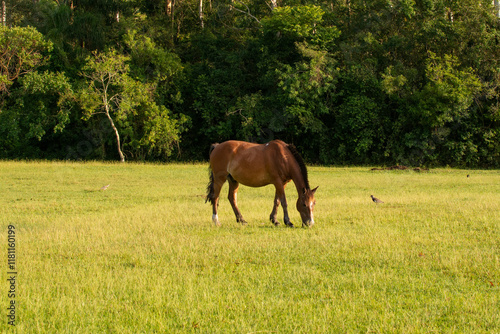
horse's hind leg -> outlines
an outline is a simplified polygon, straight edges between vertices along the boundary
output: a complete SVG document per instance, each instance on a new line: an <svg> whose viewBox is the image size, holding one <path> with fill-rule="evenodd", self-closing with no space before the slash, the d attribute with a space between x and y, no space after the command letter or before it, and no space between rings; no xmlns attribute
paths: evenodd
<svg viewBox="0 0 500 334"><path fill-rule="evenodd" d="M211 202L213 211L212 219L214 224L217 226L221 225L218 218L218 210L219 198L220 192L222 187L225 182L225 174L221 176L221 172L215 175L212 171L210 179L211 178L208 188L207 201L209 200Z"/></svg>
<svg viewBox="0 0 500 334"><path fill-rule="evenodd" d="M237 205L237 193L239 185L239 183L230 175L228 175L227 180L228 178L229 188L228 198L230 202L236 217L237 222L243 224L243 225L248 223L243 219L243 218L241 213Z"/></svg>

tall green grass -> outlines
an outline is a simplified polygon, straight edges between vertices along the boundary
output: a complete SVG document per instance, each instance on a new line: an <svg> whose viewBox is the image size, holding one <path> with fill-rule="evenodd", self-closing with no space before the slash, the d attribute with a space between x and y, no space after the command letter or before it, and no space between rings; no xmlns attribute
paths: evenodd
<svg viewBox="0 0 500 334"><path fill-rule="evenodd" d="M7 225L16 226L18 283L16 331L22 333L345 333L500 332L500 173L496 171L437 169L424 174L411 171L371 171L367 168L337 168L315 167L309 169L311 186L319 185L315 215L316 224L312 229L273 227L268 220L274 194L273 187L255 188L241 187L238 195L241 212L249 224L245 228L237 224L227 198L227 185L223 188L219 216L223 227L212 226L210 205L204 203L205 188L208 181L207 165L176 165L23 162L0 162L1 243L7 245ZM1 253L4 260L0 290L2 310L7 308L7 253L4 245ZM300 226L300 216L293 208L297 195L292 184L287 189L292 221ZM0 331L12 330L5 315L0 323ZM370 199L371 194L383 200L385 204L375 205ZM108 183L110 187L104 191L98 190Z"/></svg>

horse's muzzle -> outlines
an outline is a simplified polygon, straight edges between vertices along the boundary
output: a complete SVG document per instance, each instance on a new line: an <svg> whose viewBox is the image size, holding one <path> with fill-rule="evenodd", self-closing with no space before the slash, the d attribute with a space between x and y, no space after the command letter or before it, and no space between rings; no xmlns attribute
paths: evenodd
<svg viewBox="0 0 500 334"><path fill-rule="evenodd" d="M302 227L306 227L311 228L314 224L314 220L308 220L304 222L303 221Z"/></svg>

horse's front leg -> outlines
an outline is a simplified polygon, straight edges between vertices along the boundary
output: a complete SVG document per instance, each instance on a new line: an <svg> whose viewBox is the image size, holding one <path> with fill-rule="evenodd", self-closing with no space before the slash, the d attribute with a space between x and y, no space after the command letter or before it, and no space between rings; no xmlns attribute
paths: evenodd
<svg viewBox="0 0 500 334"><path fill-rule="evenodd" d="M270 215L270 219L272 223L276 226L277 226L280 224L278 220L277 219L277 214L278 208L280 204L280 200L277 191L276 191L274 200L273 205L273 207L272 211Z"/></svg>
<svg viewBox="0 0 500 334"><path fill-rule="evenodd" d="M290 221L287 208L287 203L285 195L284 186L285 185L280 185L276 186L276 196L279 200L283 209L284 215L284 222L287 227L294 227L294 226Z"/></svg>
<svg viewBox="0 0 500 334"><path fill-rule="evenodd" d="M233 179L231 175L228 176L229 189L228 198L230 202L236 217L237 222L242 224L243 225L247 224L247 223L243 218L241 213L237 205L237 193L239 185L237 181Z"/></svg>

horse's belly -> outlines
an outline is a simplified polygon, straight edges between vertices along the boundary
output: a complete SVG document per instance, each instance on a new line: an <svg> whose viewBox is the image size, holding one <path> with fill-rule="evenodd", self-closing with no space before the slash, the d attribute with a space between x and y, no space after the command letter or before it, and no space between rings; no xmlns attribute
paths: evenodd
<svg viewBox="0 0 500 334"><path fill-rule="evenodd" d="M255 168L252 168L252 165L241 162L242 163L232 164L228 167L228 172L234 180L246 186L255 187L260 187L268 185L274 182L273 181L269 174L264 169L253 166Z"/></svg>
<svg viewBox="0 0 500 334"><path fill-rule="evenodd" d="M260 187L268 185L271 183L267 178L255 178L251 179L244 177L240 177L237 175L235 176L234 177L232 173L231 176L238 182L246 186L253 187Z"/></svg>

